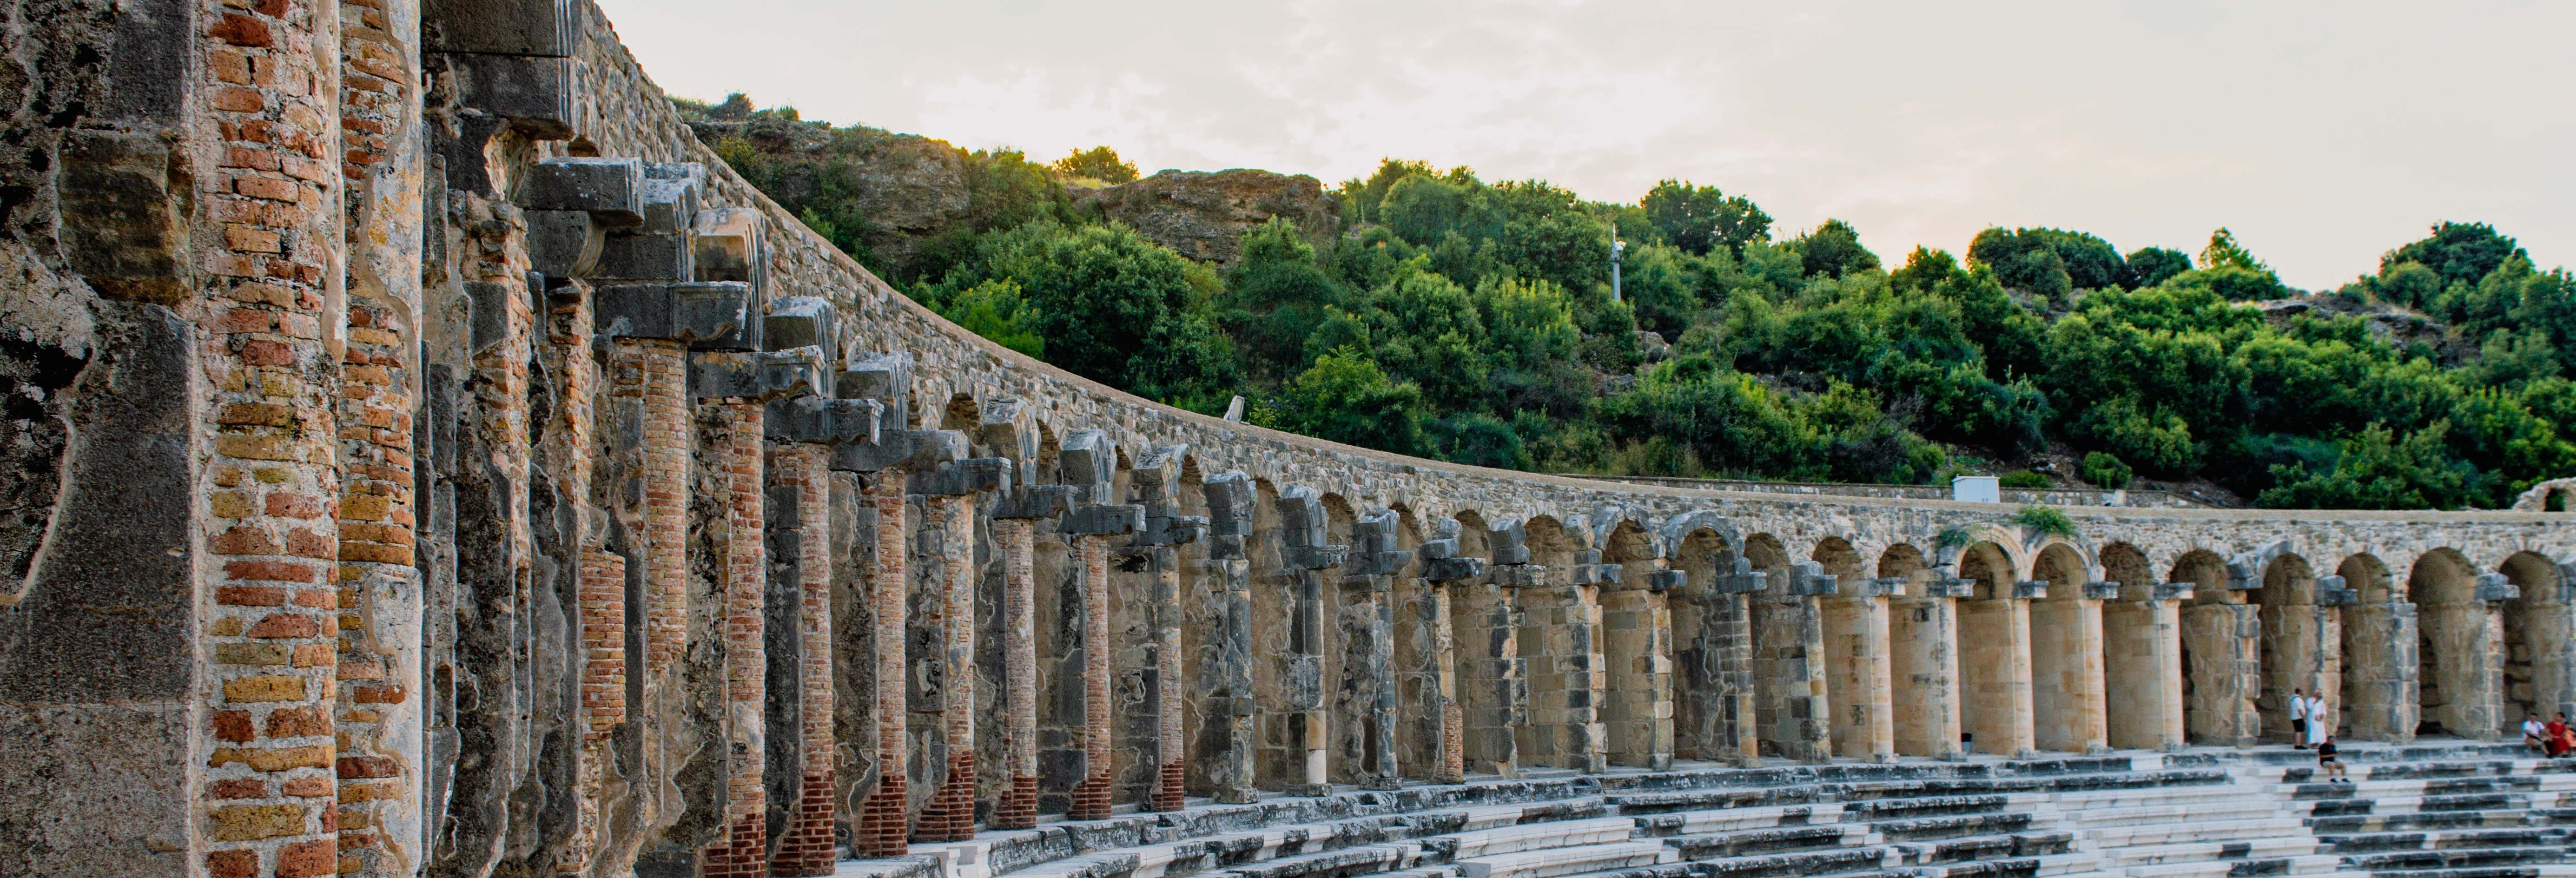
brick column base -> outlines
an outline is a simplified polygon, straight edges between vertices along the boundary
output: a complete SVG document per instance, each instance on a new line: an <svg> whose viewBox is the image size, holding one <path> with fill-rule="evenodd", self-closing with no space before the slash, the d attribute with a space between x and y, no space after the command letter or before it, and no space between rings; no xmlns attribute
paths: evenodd
<svg viewBox="0 0 2576 878"><path fill-rule="evenodd" d="M996 830L1034 828L1037 824L1037 798L1038 778L1034 775L1023 775L1012 778L1008 787L1003 790L991 817L987 821L988 827Z"/></svg>
<svg viewBox="0 0 2576 878"><path fill-rule="evenodd" d="M1112 817L1112 776L1105 767L1091 773L1072 790L1068 819L1077 820L1102 820Z"/></svg>
<svg viewBox="0 0 2576 878"><path fill-rule="evenodd" d="M1159 768L1157 785L1150 799L1148 811L1180 811L1184 805L1184 765L1180 761L1163 763Z"/></svg>
<svg viewBox="0 0 2576 878"><path fill-rule="evenodd" d="M765 813L753 813L737 817L729 827L727 839L704 850L701 856L700 878L765 878L769 874L767 851L767 821Z"/></svg>
<svg viewBox="0 0 2576 878"><path fill-rule="evenodd" d="M880 767L880 778L876 789L863 804L853 843L854 855L869 859L899 857L908 855L908 832L906 812L908 794L901 764Z"/></svg>
<svg viewBox="0 0 2576 878"><path fill-rule="evenodd" d="M771 866L771 874L778 876L827 876L833 874L838 856L833 832L835 771L825 771L818 773L808 773L801 779L799 796L787 835L783 838Z"/></svg>
<svg viewBox="0 0 2576 878"><path fill-rule="evenodd" d="M974 826L975 759L971 749L960 753L952 747L947 780L922 811L915 834L919 841L927 843L971 840L975 835Z"/></svg>

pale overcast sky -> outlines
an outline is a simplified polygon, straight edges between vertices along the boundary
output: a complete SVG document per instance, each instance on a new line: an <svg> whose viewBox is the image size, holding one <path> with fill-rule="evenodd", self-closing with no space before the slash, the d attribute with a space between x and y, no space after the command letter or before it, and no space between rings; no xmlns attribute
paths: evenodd
<svg viewBox="0 0 2576 878"><path fill-rule="evenodd" d="M1541 177L1598 200L1633 201L1660 177L1685 178L1754 198L1787 235L1834 217L1849 220L1884 259L1897 260L1917 242L1958 251L1984 226L2046 225L2094 232L2125 250L2156 244L2194 252L2223 224L2294 285L2325 288L2375 268L2377 256L2441 220L2486 221L2519 238L2544 268L2576 261L2576 2L1772 2L1428 2L1341 0L1299 3L740 0L600 0L655 81L674 94L712 100L734 91L820 119L922 134L970 148L1010 145L1043 160L1105 142L1145 170L1256 167L1338 181L1367 174L1385 155L1472 166L1487 181Z"/></svg>

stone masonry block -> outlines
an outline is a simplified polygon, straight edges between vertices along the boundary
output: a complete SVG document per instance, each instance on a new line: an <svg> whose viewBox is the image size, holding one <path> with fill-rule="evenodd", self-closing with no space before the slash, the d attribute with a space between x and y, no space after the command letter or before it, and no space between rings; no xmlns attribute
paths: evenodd
<svg viewBox="0 0 2576 878"><path fill-rule="evenodd" d="M590 276L607 280L637 280L688 281L695 277L690 243L685 234L653 234L617 232L605 236L597 263Z"/></svg>
<svg viewBox="0 0 2576 878"><path fill-rule="evenodd" d="M642 232L649 234L684 234L693 231L705 183L704 166L694 162L651 162L644 165Z"/></svg>
<svg viewBox="0 0 2576 878"><path fill-rule="evenodd" d="M422 48L426 51L456 52L555 57L570 57L577 46L580 29L579 5L571 0L431 0L420 5Z"/></svg>
<svg viewBox="0 0 2576 878"><path fill-rule="evenodd" d="M1058 460L1058 478L1061 483L1075 488L1079 502L1092 503L1105 503L1112 499L1109 495L1117 461L1116 449L1105 432L1093 428L1069 432L1060 446Z"/></svg>
<svg viewBox="0 0 2576 878"><path fill-rule="evenodd" d="M1486 572L1485 559L1475 558L1446 557L1442 558L1427 558L1421 560L1421 578L1435 582L1453 582L1473 580Z"/></svg>
<svg viewBox="0 0 2576 878"><path fill-rule="evenodd" d="M2120 588L2120 583L2109 581L2095 581L2082 584L2081 598L2093 600L2107 600L2117 598Z"/></svg>
<svg viewBox="0 0 2576 878"><path fill-rule="evenodd" d="M554 277L590 277L597 266L605 239L604 230L589 212L574 210L529 210L524 212L528 224L527 245L532 269Z"/></svg>
<svg viewBox="0 0 2576 878"><path fill-rule="evenodd" d="M907 430L880 427L879 442L847 444L835 447L832 468L839 471L874 472L897 469L913 472L931 472L942 464L966 459L968 445L963 432L947 430Z"/></svg>
<svg viewBox="0 0 2576 878"><path fill-rule="evenodd" d="M1061 518L1066 533L1081 536L1134 534L1144 526L1144 511L1142 506L1119 504L1083 504L1073 508Z"/></svg>
<svg viewBox="0 0 2576 878"><path fill-rule="evenodd" d="M518 193L517 204L528 210L588 212L601 225L621 228L637 226L642 222L643 163L633 158L587 158L569 157L548 159L530 167Z"/></svg>
<svg viewBox="0 0 2576 878"><path fill-rule="evenodd" d="M879 400L885 407L885 423L893 427L910 427L909 397L914 363L910 353L880 353L853 357L848 367L835 380L836 395L846 398L864 398Z"/></svg>
<svg viewBox="0 0 2576 878"><path fill-rule="evenodd" d="M979 411L978 438L983 445L1000 455L1021 460L1033 460L1037 455L1037 434L1024 423L1023 407L1018 399L1009 397L996 397L984 401Z"/></svg>
<svg viewBox="0 0 2576 878"><path fill-rule="evenodd" d="M764 281L766 266L763 250L763 221L760 212L747 208L718 208L698 210L693 227L696 264L703 280L730 280L758 284Z"/></svg>
<svg viewBox="0 0 2576 878"><path fill-rule="evenodd" d="M1801 596L1827 596L1836 594L1838 583L1836 575L1824 573L1820 562L1803 561L1791 564L1790 594Z"/></svg>
<svg viewBox="0 0 2576 878"><path fill-rule="evenodd" d="M686 341L726 337L734 333L749 317L749 290L746 285L722 283L648 283L604 285L595 292L598 331L612 337L663 339Z"/></svg>
<svg viewBox="0 0 2576 878"><path fill-rule="evenodd" d="M574 60L567 57L542 57L515 55L452 53L445 56L456 81L460 104L466 109L507 121L511 127L534 140L564 140L572 137L576 113L574 97L575 81Z"/></svg>
<svg viewBox="0 0 2576 878"><path fill-rule="evenodd" d="M1656 592L1667 592L1687 585L1688 575L1686 571L1678 570L1658 570L1651 574L1649 581L1649 590Z"/></svg>
<svg viewBox="0 0 2576 878"><path fill-rule="evenodd" d="M2359 595L2357 590L2347 587L2345 577L2328 575L2315 578L2317 606L2350 606L2358 603Z"/></svg>
<svg viewBox="0 0 2576 878"><path fill-rule="evenodd" d="M1069 505L1071 489L1060 485L1017 485L997 502L991 514L995 519L1034 519L1054 517L1063 514Z"/></svg>
<svg viewBox="0 0 2576 878"><path fill-rule="evenodd" d="M732 399L767 401L802 395L820 395L824 364L819 349L806 348L791 351L769 352L701 352L693 354L690 361L690 390L699 400Z"/></svg>
<svg viewBox="0 0 2576 878"><path fill-rule="evenodd" d="M2507 580L2502 573L2481 573L2476 578L2476 599L2489 602L2500 602L2516 599L2520 594L2519 588Z"/></svg>
<svg viewBox="0 0 2576 878"><path fill-rule="evenodd" d="M1904 577L1883 577L1863 580L1858 584L1860 590L1858 594L1868 597L1903 597L1910 580Z"/></svg>
<svg viewBox="0 0 2576 878"><path fill-rule="evenodd" d="M767 407L763 423L767 438L773 441L826 443L835 445L878 442L882 405L873 400L838 399L812 396L798 396L771 402Z"/></svg>
<svg viewBox="0 0 2576 878"><path fill-rule="evenodd" d="M1529 564L1531 557L1530 551L1526 545L1526 533L1523 523L1513 522L1500 528L1490 529L1487 534L1490 562L1497 565L1516 565Z"/></svg>
<svg viewBox="0 0 2576 878"><path fill-rule="evenodd" d="M843 352L840 338L838 310L826 300L816 297L796 296L772 300L764 320L762 341L766 350L781 350L804 347L815 347L823 350L828 358L838 360ZM837 379L839 373L836 369L832 377Z"/></svg>
<svg viewBox="0 0 2576 878"><path fill-rule="evenodd" d="M2045 599L2049 584L2045 581L2018 581L2013 583L2007 596L2013 599Z"/></svg>
<svg viewBox="0 0 2576 878"><path fill-rule="evenodd" d="M937 496L962 496L982 492L1009 492L1014 461L1008 458L990 457L967 459L943 464L931 471L922 483L922 493Z"/></svg>
<svg viewBox="0 0 2576 878"><path fill-rule="evenodd" d="M1252 534L1257 497L1250 477L1240 471L1229 471L1203 479L1202 493L1209 511L1211 532L1218 535L1241 536Z"/></svg>

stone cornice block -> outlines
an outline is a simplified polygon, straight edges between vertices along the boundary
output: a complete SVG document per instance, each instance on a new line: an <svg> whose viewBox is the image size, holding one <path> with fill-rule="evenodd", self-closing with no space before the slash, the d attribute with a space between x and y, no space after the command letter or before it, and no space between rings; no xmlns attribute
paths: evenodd
<svg viewBox="0 0 2576 878"><path fill-rule="evenodd" d="M854 357L847 368L835 380L836 395L846 398L863 398L879 400L885 407L885 422L891 427L910 427L909 403L913 362L909 353L877 353Z"/></svg>
<svg viewBox="0 0 2576 878"><path fill-rule="evenodd" d="M522 212L527 222L526 244L532 269L552 277L589 277L597 266L605 242L605 230L588 211L570 210L527 210Z"/></svg>
<svg viewBox="0 0 2576 878"><path fill-rule="evenodd" d="M2045 581L2018 581L2013 583L2009 595L2013 599L2045 599L2049 584Z"/></svg>
<svg viewBox="0 0 2576 878"><path fill-rule="evenodd" d="M1651 592L1667 592L1686 587L1688 583L1687 571L1666 569L1655 571L1649 578L1648 587Z"/></svg>
<svg viewBox="0 0 2576 878"><path fill-rule="evenodd" d="M1202 483L1202 495L1208 508L1211 533L1224 536L1246 536L1253 532L1257 495L1250 477L1239 471L1229 471L1205 478Z"/></svg>
<svg viewBox="0 0 2576 878"><path fill-rule="evenodd" d="M960 496L988 492L1006 492L1010 491L1013 463L1009 458L991 457L960 460L943 463L927 472L919 481L922 494L937 496Z"/></svg>
<svg viewBox="0 0 2576 878"><path fill-rule="evenodd" d="M835 447L832 468L841 471L869 473L893 470L907 472L930 472L942 464L966 459L967 444L963 435L955 431L880 428L878 442L848 444Z"/></svg>
<svg viewBox="0 0 2576 878"><path fill-rule="evenodd" d="M1037 519L1054 517L1062 514L1068 508L1072 490L1062 485L1019 485L1004 495L994 507L990 517L998 519Z"/></svg>
<svg viewBox="0 0 2576 878"><path fill-rule="evenodd" d="M506 121L513 129L534 140L553 141L571 139L576 112L574 99L575 63L573 58L456 52L444 55L457 85L458 103L466 109ZM634 220L640 222L640 211Z"/></svg>
<svg viewBox="0 0 2576 878"><path fill-rule="evenodd" d="M2475 596L2477 600L2489 602L2501 602L2515 599L2520 596L2520 588L2513 584L2502 573L2483 573L2476 576Z"/></svg>
<svg viewBox="0 0 2576 878"><path fill-rule="evenodd" d="M2155 583L2151 592L2151 600L2161 601L2190 600L2195 596L2195 583L2185 582Z"/></svg>
<svg viewBox="0 0 2576 878"><path fill-rule="evenodd" d="M873 443L879 440L881 405L873 400L838 399L812 396L796 396L771 402L765 413L763 429L771 441L815 443L836 445Z"/></svg>
<svg viewBox="0 0 2576 878"><path fill-rule="evenodd" d="M524 209L535 211L578 211L590 214L593 219L606 227L625 228L640 226L643 221L644 167L638 159L565 157L545 159L528 168L515 201Z"/></svg>
<svg viewBox="0 0 2576 878"><path fill-rule="evenodd" d="M1488 579L1493 585L1515 587L1531 587L1539 585L1544 576L1544 567L1540 565L1514 564L1496 564L1488 566L1487 571Z"/></svg>
<svg viewBox="0 0 2576 878"><path fill-rule="evenodd" d="M1924 596L1932 598L1967 598L1973 596L1977 580L1967 578L1945 577L1932 580L1925 585Z"/></svg>
<svg viewBox="0 0 2576 878"><path fill-rule="evenodd" d="M2094 581L2081 584L2081 598L2092 600L2108 600L2117 598L2121 587L2121 583L2110 581Z"/></svg>
<svg viewBox="0 0 2576 878"><path fill-rule="evenodd" d="M1521 523L1515 522L1487 531L1488 555L1491 563L1497 565L1525 565L1531 562L1531 553L1526 544L1526 531Z"/></svg>
<svg viewBox="0 0 2576 878"><path fill-rule="evenodd" d="M1617 583L1622 570L1621 564L1579 564L1570 567L1572 585L1595 585ZM1597 557L1598 552L1589 552L1593 556Z"/></svg>
<svg viewBox="0 0 2576 878"><path fill-rule="evenodd" d="M1058 482L1075 488L1078 502L1097 504L1111 502L1112 480L1116 471L1117 449L1105 432L1097 429L1083 429L1070 432L1061 443L1058 456Z"/></svg>
<svg viewBox="0 0 2576 878"><path fill-rule="evenodd" d="M692 232L705 183L705 168L697 162L652 162L644 164L644 178L642 190L643 214L642 233L684 235Z"/></svg>
<svg viewBox="0 0 2576 878"><path fill-rule="evenodd" d="M806 348L789 351L767 352L695 352L690 357L690 388L693 398L700 400L734 399L763 402L802 395L818 395L822 392L824 364L819 349Z"/></svg>
<svg viewBox="0 0 2576 878"><path fill-rule="evenodd" d="M1860 580L1857 584L1859 590L1857 594L1864 597L1881 598L1892 598L1905 596L1909 579L1903 577L1879 577Z"/></svg>
<svg viewBox="0 0 2576 878"><path fill-rule="evenodd" d="M1472 580L1484 574L1487 568L1484 559L1458 557L1420 558L1420 572L1423 579L1442 583Z"/></svg>
<svg viewBox="0 0 2576 878"><path fill-rule="evenodd" d="M1824 572L1820 563L1811 561L1793 562L1789 579L1789 593L1796 596L1828 596L1836 594L1839 577Z"/></svg>
<svg viewBox="0 0 2576 878"><path fill-rule="evenodd" d="M1065 533L1077 536L1109 536L1135 534L1144 527L1144 510L1142 506L1129 504L1104 504L1088 503L1073 507L1060 518Z"/></svg>
<svg viewBox="0 0 2576 878"><path fill-rule="evenodd" d="M2357 604L2359 599L2359 591L2347 587L2345 578L2340 576L2320 576L2315 579L2316 593L2316 605L2321 606L2347 606Z"/></svg>
<svg viewBox="0 0 2576 878"><path fill-rule="evenodd" d="M564 58L573 55L580 39L580 6L572 0L429 0L420 6L422 51L480 53Z"/></svg>
<svg viewBox="0 0 2576 878"><path fill-rule="evenodd" d="M682 283L607 284L595 290L596 320L601 333L614 338L636 338L687 341L728 337L738 332L750 315L750 289L741 283Z"/></svg>

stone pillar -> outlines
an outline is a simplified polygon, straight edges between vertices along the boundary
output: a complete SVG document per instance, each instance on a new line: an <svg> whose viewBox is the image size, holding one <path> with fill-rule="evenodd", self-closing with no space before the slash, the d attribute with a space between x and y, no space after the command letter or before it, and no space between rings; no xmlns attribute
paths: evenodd
<svg viewBox="0 0 2576 878"><path fill-rule="evenodd" d="M2036 745L2031 686L2030 601L2045 595L2046 582L2027 581L1999 584L1994 595L1960 602L1961 662L1972 670L1964 675L1965 723L1977 752L2020 758L2035 756Z"/></svg>
<svg viewBox="0 0 2576 878"><path fill-rule="evenodd" d="M2108 745L2114 748L2178 751L2185 745L2180 607L2193 596L2191 583L2127 585L2134 598L2105 602L2103 610Z"/></svg>
<svg viewBox="0 0 2576 878"><path fill-rule="evenodd" d="M983 492L1008 491L1012 464L1009 458L982 458L943 465L923 478L928 546L938 561L922 625L939 639L941 653L927 689L938 692L939 727L928 756L943 778L916 822L915 836L925 842L963 841L973 838L976 789L975 719L977 670L974 608L977 574L975 537L977 496Z"/></svg>
<svg viewBox="0 0 2576 878"><path fill-rule="evenodd" d="M1071 791L1070 820L1097 820L1111 817L1114 795L1112 672L1109 600L1109 553L1113 539L1137 533L1144 525L1144 510L1141 506L1108 504L1117 451L1100 430L1081 430L1066 436L1058 460L1060 478L1073 488L1074 508L1063 517L1063 525L1074 542L1081 568L1080 647L1082 651L1081 678L1083 725L1079 736L1084 760L1079 781Z"/></svg>
<svg viewBox="0 0 2576 878"><path fill-rule="evenodd" d="M820 446L799 443L784 446L774 455L773 480L779 488L771 527L777 551L770 596L770 674L794 689L772 694L768 735L774 760L795 772L793 777L770 778L773 817L783 828L770 861L771 873L784 876L829 875L837 858L835 793L836 789L831 594L829 454Z"/></svg>
<svg viewBox="0 0 2576 878"><path fill-rule="evenodd" d="M2034 601L2029 607L2032 635L2034 738L2037 749L2100 754L2108 750L2107 694L2104 662L2103 601L2117 596L2118 583L2108 582L2050 584L2052 589L2075 589L2078 593Z"/></svg>
<svg viewBox="0 0 2576 878"><path fill-rule="evenodd" d="M2545 585L2535 584L2525 590L2521 622L2532 674L2529 704L2545 718L2563 711L2576 716L2576 563L2555 565L2556 583ZM2534 594L2532 588L2545 589Z"/></svg>
<svg viewBox="0 0 2576 878"><path fill-rule="evenodd" d="M1673 659L1671 645L1672 627L1668 593L1687 576L1683 572L1660 569L1658 560L1650 559L1643 564L1658 565L1646 570L1627 569L1625 577L1603 584L1601 601L1609 687L1602 711L1608 732L1608 761L1613 764L1661 770L1670 769L1674 752Z"/></svg>
<svg viewBox="0 0 2576 878"><path fill-rule="evenodd" d="M1961 745L1963 697L1960 687L1958 598L1971 595L1975 580L1937 577L1920 583L1917 594L1894 604L1891 620L1893 707L1897 754L1947 759L1965 759Z"/></svg>
<svg viewBox="0 0 2576 878"><path fill-rule="evenodd" d="M1251 622L1252 604L1247 539L1254 531L1255 490L1249 477L1236 470L1203 479L1202 490L1210 516L1209 569L1215 584L1212 598L1220 603L1221 625L1207 638L1204 678L1197 681L1208 707L1200 762L1207 767L1214 800L1227 804L1248 804L1258 799L1254 720L1256 700L1253 683L1254 643Z"/></svg>
<svg viewBox="0 0 2576 878"><path fill-rule="evenodd" d="M907 551L910 540L902 472L884 471L867 480L862 497L875 514L874 566L867 586L875 627L873 633L877 737L872 748L877 781L863 802L852 842L853 853L862 858L896 858L909 853L906 723L908 719L905 635L907 624L906 591L910 576Z"/></svg>
<svg viewBox="0 0 2576 878"><path fill-rule="evenodd" d="M1539 661L1532 669L1530 721L1524 728L1523 757L1533 762L1597 773L1608 769L1607 732L1599 708L1607 692L1606 659L1601 650L1601 607L1594 595L1602 584L1617 581L1619 565L1600 564L1598 550L1576 549L1564 581L1521 589L1529 644L1524 652Z"/></svg>
<svg viewBox="0 0 2576 878"><path fill-rule="evenodd" d="M1518 739L1528 721L1529 705L1527 659L1520 654L1520 632L1527 624L1520 606L1520 590L1538 585L1545 569L1531 564L1522 526L1513 524L1486 533L1490 563L1485 580L1467 584L1466 636L1469 662L1462 668L1462 684L1471 697L1466 716L1466 757L1478 771L1505 777L1515 776L1523 766Z"/></svg>
<svg viewBox="0 0 2576 878"><path fill-rule="evenodd" d="M1702 671L1713 684L1704 689L1709 699L1701 711L1702 758L1721 760L1740 767L1759 763L1760 747L1752 629L1751 600L1767 589L1768 573L1751 569L1750 561L1738 555L1703 594Z"/></svg>
<svg viewBox="0 0 2576 878"><path fill-rule="evenodd" d="M1355 593L1346 605L1345 613L1353 618L1344 627L1344 695L1365 703L1365 743L1359 777L1362 788L1385 790L1401 788L1402 774L1396 746L1398 689L1394 666L1394 579L1412 560L1411 554L1397 550L1397 516L1391 510L1377 509L1364 513L1354 527L1355 550L1345 571L1344 585Z"/></svg>
<svg viewBox="0 0 2576 878"><path fill-rule="evenodd" d="M2260 638L2261 626L2258 608L2243 602L2243 591L2231 589L2214 597L2206 596L2181 611L2183 647L2190 661L2184 672L2192 683L2185 707L2187 736L2192 744L2250 747L2259 741L2260 717L2254 705L2261 686Z"/></svg>
<svg viewBox="0 0 2576 878"><path fill-rule="evenodd" d="M1153 630L1146 687L1154 716L1153 779L1142 807L1149 811L1174 811L1182 809L1185 793L1184 689L1181 632L1184 591L1178 546L1199 541L1208 533L1208 518L1179 515L1176 502L1186 445L1159 446L1139 459L1130 473L1131 499L1143 509L1144 523L1129 550L1144 552L1153 573L1150 616Z"/></svg>
<svg viewBox="0 0 2576 878"><path fill-rule="evenodd" d="M2403 591L2390 590L2386 601L2353 604L2344 617L2345 677L2342 732L2348 740L2378 741L2403 744L2413 742L2419 721L2418 674L2420 670L2418 618L2416 605L2402 599ZM2185 608L2185 643L2197 647L2188 615L2199 607Z"/></svg>
<svg viewBox="0 0 2576 878"><path fill-rule="evenodd" d="M1428 770L1414 772L1436 783L1458 783L1464 781L1466 761L1464 708L1460 701L1460 659L1453 593L1476 588L1474 581L1485 573L1484 559L1458 557L1460 525L1455 519L1440 518L1434 525L1433 539L1424 541L1415 551L1420 576L1402 613L1410 629L1399 634L1406 685L1400 694L1414 709L1404 732L1422 742L1409 751L1430 754Z"/></svg>
<svg viewBox="0 0 2576 878"><path fill-rule="evenodd" d="M1328 522L1317 492L1306 486L1292 486L1279 497L1285 586L1290 590L1290 620L1286 672L1281 697L1293 714L1287 718L1291 750L1303 751L1304 763L1299 782L1286 786L1289 795L1320 796L1330 791L1327 769L1327 705L1321 670L1325 624L1320 570L1341 565L1349 547L1328 544Z"/></svg>
<svg viewBox="0 0 2576 878"><path fill-rule="evenodd" d="M1807 763L1827 762L1832 755L1820 596L1834 592L1836 578L1821 571L1821 565L1810 561L1792 563L1784 581L1769 582L1765 591L1750 597L1755 633L1754 671L1759 689L1766 690L1756 707L1761 736L1779 756Z"/></svg>
<svg viewBox="0 0 2576 878"><path fill-rule="evenodd" d="M724 838L702 852L699 874L707 878L760 877L768 875L768 806L763 779L767 664L764 607L768 571L764 548L765 487L761 404L736 402L723 405L731 436L722 461L728 485L722 574L727 767Z"/></svg>
<svg viewBox="0 0 2576 878"><path fill-rule="evenodd" d="M1850 757L1890 763L1895 757L1894 691L1890 612L1890 600L1904 597L1907 581L1901 578L1863 580L1823 602L1828 638L1825 647L1835 752Z"/></svg>
<svg viewBox="0 0 2576 878"><path fill-rule="evenodd" d="M995 507L991 531L1004 565L1001 630L1003 639L1005 689L1002 715L998 718L1004 741L1004 788L986 823L992 829L1024 829L1036 826L1038 783L1037 754L1038 667L1035 646L1036 585L1033 574L1035 520L1062 515L1068 492L1061 486L1021 486Z"/></svg>

